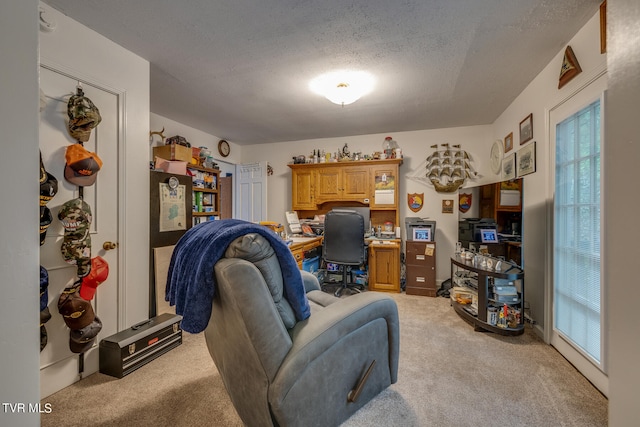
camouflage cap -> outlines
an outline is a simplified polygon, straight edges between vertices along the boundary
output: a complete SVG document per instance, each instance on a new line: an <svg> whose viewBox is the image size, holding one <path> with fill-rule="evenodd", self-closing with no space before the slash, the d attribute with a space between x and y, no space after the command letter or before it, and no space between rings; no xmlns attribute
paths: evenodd
<svg viewBox="0 0 640 427"><path fill-rule="evenodd" d="M71 241L63 240L61 248L61 252L65 261L69 264L77 266L77 276L81 278L87 276L91 270L91 240L88 234L86 238L81 240L69 240Z"/></svg>
<svg viewBox="0 0 640 427"><path fill-rule="evenodd" d="M58 213L58 217L62 224L65 230L65 240L78 240L83 239L88 236L92 218L91 209L88 203L80 198L76 198L65 202L61 207Z"/></svg>
<svg viewBox="0 0 640 427"><path fill-rule="evenodd" d="M67 201L63 204L58 214L58 216L65 230L64 237L61 247L61 252L66 262L77 266L77 273L78 277L83 277L89 274L91 269L91 249L90 226L92 219L91 210L88 204L83 200L78 198Z"/></svg>
<svg viewBox="0 0 640 427"><path fill-rule="evenodd" d="M101 117L98 109L89 98L83 95L73 95L69 100L67 108L69 119L68 127L70 135L75 139L82 142L88 141L92 130L101 122Z"/></svg>

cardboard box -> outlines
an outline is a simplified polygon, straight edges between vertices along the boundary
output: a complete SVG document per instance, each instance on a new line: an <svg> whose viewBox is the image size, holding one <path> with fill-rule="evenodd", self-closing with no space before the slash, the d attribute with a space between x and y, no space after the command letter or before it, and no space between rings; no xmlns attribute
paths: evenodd
<svg viewBox="0 0 640 427"><path fill-rule="evenodd" d="M176 144L170 144L172 145L167 145L155 147L153 149L154 156L162 158L166 160L176 160L188 162L191 162L192 156L192 152L191 148Z"/></svg>
<svg viewBox="0 0 640 427"><path fill-rule="evenodd" d="M183 161L174 161L166 160L162 158L155 156L155 169L158 169L168 173L183 175L187 175L187 162Z"/></svg>

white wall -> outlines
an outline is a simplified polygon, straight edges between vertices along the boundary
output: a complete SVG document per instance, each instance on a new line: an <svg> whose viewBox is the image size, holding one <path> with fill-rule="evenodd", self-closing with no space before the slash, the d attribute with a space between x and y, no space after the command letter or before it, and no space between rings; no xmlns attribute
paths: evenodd
<svg viewBox="0 0 640 427"><path fill-rule="evenodd" d="M399 199L401 224L397 224L404 228L404 218L409 215L436 220L437 265L436 270L438 283L450 277L450 254L454 253L455 243L458 239L458 193L444 194L436 193L432 185L426 185L407 178L419 169L427 156L432 152L431 145L444 143L457 144L469 152L473 159L473 165L481 175L477 180L468 182L471 186L496 181L500 179L491 173L487 162L489 149L493 141L492 126L473 126L464 127L383 134L374 134L358 136L286 142L264 145L257 144L243 147L242 162L266 161L274 168L274 174L268 177L268 216L270 220L286 223L285 211L291 209L291 170L287 165L295 155L309 155L315 149L323 149L333 152L340 150L346 142L350 151L368 154L381 150L385 136L389 135L393 137L402 149L404 158L403 163L400 167L400 188ZM425 193L424 207L416 214L408 208L407 193ZM454 200L454 214L442 214L442 202L446 199Z"/></svg>
<svg viewBox="0 0 640 427"><path fill-rule="evenodd" d="M640 201L630 182L637 182L635 176L640 160L640 139L638 130L640 87L640 4L637 0L608 0L608 65L609 87L605 105L605 140L606 148L603 166L604 186L604 202L607 207L604 240L605 275L604 280L608 318L609 360L609 425L613 427L638 425L638 397L640 393L640 370L638 363L640 352L638 302L640 298L637 269L637 251L631 249L640 239L640 229L637 225L637 217L640 210Z"/></svg>
<svg viewBox="0 0 640 427"><path fill-rule="evenodd" d="M0 194L3 201L0 205L0 282L0 318L3 326L0 330L0 348L2 362L0 366L0 402L25 405L39 403L39 330L37 321L39 308L39 279L38 194L38 102L38 65L37 0L11 0L2 2L0 17L0 51L2 55L2 83L0 87L0 126L3 136L0 176ZM0 410L0 426L39 426L39 413L11 412L3 406ZM18 42L21 49L15 49Z"/></svg>
<svg viewBox="0 0 640 427"><path fill-rule="evenodd" d="M504 138L510 131L514 134L514 150L519 150L519 124L528 114L533 113L533 139L536 143L536 172L523 178L524 187L523 198L523 250L525 274L525 299L530 306L531 317L537 322L540 328L544 328L547 304L545 297L547 266L547 209L552 200L549 177L552 172L547 168L550 160L548 117L550 110L588 82L596 74L606 69L606 55L600 54L599 14L597 14L579 31L569 43L572 48L583 71L561 89L557 90L560 68L564 54L565 46L555 57L500 116L493 124L494 138Z"/></svg>

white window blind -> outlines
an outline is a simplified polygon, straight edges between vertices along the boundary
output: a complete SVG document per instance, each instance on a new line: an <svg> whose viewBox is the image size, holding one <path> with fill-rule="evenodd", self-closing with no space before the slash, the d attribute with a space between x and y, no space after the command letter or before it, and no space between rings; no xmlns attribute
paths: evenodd
<svg viewBox="0 0 640 427"><path fill-rule="evenodd" d="M554 328L567 340L599 364L603 350L601 328L601 275L600 262L601 258L600 235L601 228L600 179L600 101L597 101L556 125L554 227Z"/></svg>

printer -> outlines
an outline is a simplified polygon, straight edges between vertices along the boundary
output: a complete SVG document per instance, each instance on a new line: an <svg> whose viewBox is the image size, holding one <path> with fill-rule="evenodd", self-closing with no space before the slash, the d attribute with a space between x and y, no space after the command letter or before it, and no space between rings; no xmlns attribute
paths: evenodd
<svg viewBox="0 0 640 427"><path fill-rule="evenodd" d="M430 229L430 241L434 241L435 237L436 221L417 217L405 217L406 240L412 240L413 236L413 232L414 228L426 228Z"/></svg>
<svg viewBox="0 0 640 427"><path fill-rule="evenodd" d="M481 230L486 229L497 229L497 224L494 218L468 218L459 221L459 240L466 242L481 242Z"/></svg>

